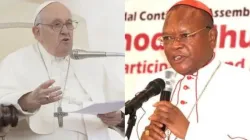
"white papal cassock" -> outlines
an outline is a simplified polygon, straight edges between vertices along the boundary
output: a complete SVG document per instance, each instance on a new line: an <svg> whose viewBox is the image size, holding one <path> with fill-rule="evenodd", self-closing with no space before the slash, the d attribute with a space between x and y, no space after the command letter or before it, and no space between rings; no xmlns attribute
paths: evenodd
<svg viewBox="0 0 250 140"><path fill-rule="evenodd" d="M250 103L250 72L246 70L228 65L220 61L215 57L210 63L192 75L183 76L179 74L176 74L174 87L172 93L172 104L176 105L184 114L190 122L190 125L187 133L186 140L228 140L236 138L238 140L250 140L250 109L249 111ZM151 114L152 116L154 109L153 104L159 101L160 97L158 96L152 98L142 106L146 112L140 123L139 118L143 115L143 110L138 110L137 117L137 124L139 122L139 134L140 137L145 128L149 123L148 119ZM145 88L148 83L156 78L160 78L164 79L166 71L175 71L172 69L168 69L168 70L154 74L136 83L140 83L135 90L137 92ZM131 138L134 140L139 138L138 137L135 130ZM172 134L169 140L174 140L177 138ZM197 107L195 105L197 101Z"/></svg>
<svg viewBox="0 0 250 140"><path fill-rule="evenodd" d="M58 128L58 119L53 117L53 113L56 112L58 106L58 102L45 105L42 106L39 110L32 114L22 111L17 102L20 97L24 94L34 90L36 88L42 83L50 79L55 79L56 83L54 85L60 86L64 89L66 75L68 67L69 58L56 58L52 56L39 44L36 44L19 50L9 55L1 62L0 69L0 103L9 104L13 104L24 114L22 118L24 118L17 127L13 129L8 133L7 138L9 140L85 140L109 140L111 139L108 134L108 126L101 122L101 121L97 116L91 115L69 114L69 116L64 117L64 121L63 128ZM114 100L124 100L124 83L116 75L112 74L112 70L106 67L97 59L86 59L82 60L70 60L70 65L67 83L65 87L64 96L62 102L62 107L63 111L74 111L91 102L102 102ZM45 61L46 68L44 65Z"/></svg>

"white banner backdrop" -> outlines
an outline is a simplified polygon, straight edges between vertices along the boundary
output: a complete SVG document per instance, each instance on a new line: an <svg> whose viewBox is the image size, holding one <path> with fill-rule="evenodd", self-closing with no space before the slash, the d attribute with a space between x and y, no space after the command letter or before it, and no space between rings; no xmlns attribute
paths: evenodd
<svg viewBox="0 0 250 140"><path fill-rule="evenodd" d="M126 49L125 70L126 74L125 78L126 88L126 94L125 99L127 100L132 99L135 95L135 88L138 83L134 82L152 73L158 72L167 68L170 67L167 62L163 53L163 48L156 40L161 33L166 10L177 1L175 0L127 0L125 8L125 31ZM250 9L249 0L239 0L235 1L221 0L201 0L210 7L214 15L215 24L218 30L218 37L216 50L216 54L222 61L235 66L249 69L250 65L250 17ZM135 126L131 138L133 140L137 140L136 128ZM141 115L139 112L137 115L137 123ZM139 134L145 128L139 127ZM148 122L140 122L143 123L148 124Z"/></svg>

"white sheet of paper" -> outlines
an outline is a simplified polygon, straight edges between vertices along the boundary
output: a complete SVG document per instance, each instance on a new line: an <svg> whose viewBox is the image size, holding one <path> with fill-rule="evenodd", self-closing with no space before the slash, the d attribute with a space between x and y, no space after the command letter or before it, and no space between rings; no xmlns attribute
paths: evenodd
<svg viewBox="0 0 250 140"><path fill-rule="evenodd" d="M99 103L95 103L88 105L85 107L81 109L76 111L70 112L68 113L72 113L89 114L95 115L99 114L103 114L111 112L120 110L123 106L124 108L125 102L123 101L112 101L114 102Z"/></svg>

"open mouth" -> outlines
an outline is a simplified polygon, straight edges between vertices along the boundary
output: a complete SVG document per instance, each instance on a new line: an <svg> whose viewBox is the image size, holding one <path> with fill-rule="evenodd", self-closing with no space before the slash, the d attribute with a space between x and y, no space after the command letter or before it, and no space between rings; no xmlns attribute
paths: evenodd
<svg viewBox="0 0 250 140"><path fill-rule="evenodd" d="M71 39L67 38L63 38L65 39L62 39L62 41L69 41Z"/></svg>
<svg viewBox="0 0 250 140"><path fill-rule="evenodd" d="M185 60L186 57L179 55L175 55L177 56L173 56L173 62L176 63L180 63Z"/></svg>

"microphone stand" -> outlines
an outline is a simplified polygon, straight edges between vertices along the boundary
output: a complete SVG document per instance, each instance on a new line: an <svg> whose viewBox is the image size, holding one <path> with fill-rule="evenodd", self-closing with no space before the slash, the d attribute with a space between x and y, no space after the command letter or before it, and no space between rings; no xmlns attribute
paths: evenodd
<svg viewBox="0 0 250 140"><path fill-rule="evenodd" d="M130 116L128 122L127 121L128 126L126 131L126 135L124 136L126 136L128 140L130 139L131 133L135 124L136 124L136 119L137 119L136 115L136 111L133 111L130 115L129 113Z"/></svg>

